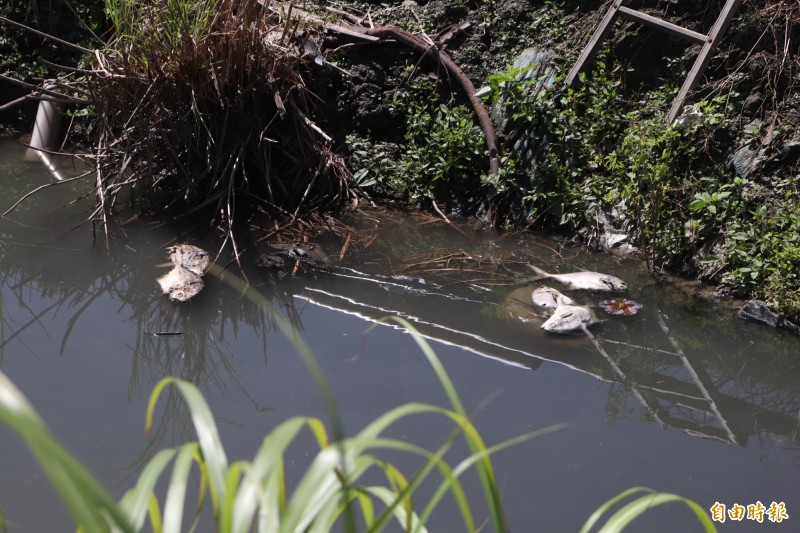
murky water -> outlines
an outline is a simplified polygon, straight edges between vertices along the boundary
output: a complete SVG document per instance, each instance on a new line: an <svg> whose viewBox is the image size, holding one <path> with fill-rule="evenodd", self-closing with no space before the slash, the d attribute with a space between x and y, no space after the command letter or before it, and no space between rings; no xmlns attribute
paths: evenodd
<svg viewBox="0 0 800 533"><path fill-rule="evenodd" d="M326 244L334 267L331 272L297 272L293 277L268 269L248 271L250 282L302 331L331 383L348 431L352 434L390 408L413 400L446 405L446 398L411 337L395 326L381 326L364 336L365 329L388 314L407 317L433 344L488 444L531 430L565 422L569 427L506 450L494 459L513 531L576 531L599 505L628 487L645 486L690 497L703 506L784 502L790 518L780 526L792 531L800 511L800 338L738 321L727 306L712 306L685 291L654 282L638 264L566 249L557 255L557 242L526 236L506 236L452 228L435 220L367 212L352 221L377 236L370 246L337 260L339 241ZM251 458L269 429L293 415L326 415L307 369L265 311L218 279L208 276L204 292L187 304L174 304L161 296L154 278L163 273L164 246L185 240L214 251L219 243L208 228L150 227L138 222L112 228L110 251L88 224L73 230L86 215L92 199L66 206L83 191L77 183L43 189L0 221L0 280L2 308L0 367L24 392L59 437L119 496L133 484L144 461L159 449L194 437L180 401L167 401L153 438L144 437L144 409L152 386L163 376L176 375L198 383L213 409L230 459ZM546 335L512 277L524 271L526 260L547 268L599 270L624 278L631 288L625 295L645 305L636 316L610 319L592 328L603 354L586 337ZM61 531L70 529L69 519L45 478L16 437L0 428L0 503L12 531ZM31 188L52 182L42 164L21 161L19 145L8 141L0 145L3 212ZM438 418L422 417L394 427L391 434L433 449L450 433ZM696 522L684 508L670 505L641 519L632 530L685 531ZM461 530L453 503L445 500L430 530ZM301 473L314 448L296 448L286 475ZM775 525L767 523L725 521L720 531L758 531ZM483 506L474 475L466 482L478 510ZM569 293L584 303L598 303L602 295ZM391 456L401 466L413 468L414 460ZM183 333L176 336L154 336L158 332Z"/></svg>

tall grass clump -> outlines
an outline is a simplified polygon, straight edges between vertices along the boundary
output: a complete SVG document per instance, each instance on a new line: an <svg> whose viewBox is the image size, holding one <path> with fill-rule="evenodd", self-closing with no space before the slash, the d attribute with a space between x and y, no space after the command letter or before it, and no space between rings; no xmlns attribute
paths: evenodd
<svg viewBox="0 0 800 533"><path fill-rule="evenodd" d="M339 206L354 195L349 173L331 148L331 139L312 119L314 111L302 76L309 68L302 57L303 45L312 33L301 21L255 0L158 0L150 3L131 0L106 0L107 11L116 33L105 49L97 51L87 83L96 107L97 209L94 219L104 221L110 213L129 201L142 212L207 213L214 224L232 238L234 222L257 210L276 218L295 217L307 209ZM120 202L119 192L127 190L133 195Z"/></svg>
<svg viewBox="0 0 800 533"><path fill-rule="evenodd" d="M478 469L495 531L508 531L490 458L493 453L558 428L554 425L487 448L466 414L443 368L423 340L422 345L453 404L451 410L420 403L405 404L384 414L354 436L333 441L321 419L310 417L294 417L278 425L265 437L253 460L229 462L211 411L196 385L173 377L163 378L155 387L148 406L146 428L152 427L155 408L163 390L169 386L177 387L187 404L199 440L158 452L143 469L135 486L126 492L119 502L54 437L22 394L4 374L0 371L0 422L20 435L43 467L81 531L142 531L147 522L153 531L175 532L198 529L204 507L209 498L215 530L222 532L266 531L271 532L328 532L344 521L344 531L357 531L353 514L357 509L365 531L381 531L392 519L406 531L426 531L425 524L443 497L449 492L458 504L465 531L477 531L476 521L459 478L469 468ZM684 503L692 509L707 532L716 531L706 512L694 502L679 496L636 487L610 500L594 513L581 530L589 532L611 508L633 494L646 492L612 514L600 530L604 532L619 531L652 507L669 503ZM382 436L389 427L403 418L425 414L439 415L453 424L453 434L436 450L430 451L402 440ZM285 454L303 428L311 432L320 449L290 495L284 475ZM424 465L409 477L378 455L381 451L401 451L421 457ZM415 507L414 492L435 470L442 477L438 488L422 508ZM442 458L458 439L465 438L473 453L454 466L448 465ZM164 475L173 464L164 499L160 501L154 489ZM386 484L362 484L362 478L375 469L382 474ZM186 496L193 479L197 479L198 502L189 508ZM194 511L191 527L182 527L187 508ZM192 466L198 470L198 478L192 478ZM0 527L5 524L0 507Z"/></svg>

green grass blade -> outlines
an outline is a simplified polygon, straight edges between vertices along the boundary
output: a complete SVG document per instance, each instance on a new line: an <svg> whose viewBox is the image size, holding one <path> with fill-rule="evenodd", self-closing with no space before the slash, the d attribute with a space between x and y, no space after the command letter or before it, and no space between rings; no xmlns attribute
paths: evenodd
<svg viewBox="0 0 800 533"><path fill-rule="evenodd" d="M452 476L455 481L451 481L447 476L443 481L440 486L431 498L420 517L421 523L426 523L439 503L441 499L448 490L453 492L456 487L460 489L457 479L478 461L483 459L482 454L473 454L461 462L452 470ZM560 430L568 426L566 424L559 424L527 433L507 440L486 449L485 455L490 456L505 449L519 444L545 434ZM469 505L462 490L458 493L453 494L460 507Z"/></svg>
<svg viewBox="0 0 800 533"><path fill-rule="evenodd" d="M108 521L123 531L135 531L113 498L91 473L82 466L50 433L39 416L24 396L2 372L0 372L0 422L21 436L50 479L76 523L92 531L105 531L109 529Z"/></svg>
<svg viewBox="0 0 800 533"><path fill-rule="evenodd" d="M220 506L219 531L232 531L234 502L237 496L237 492L242 477L250 467L249 461L237 461L230 465L227 473L226 482L226 497Z"/></svg>
<svg viewBox="0 0 800 533"><path fill-rule="evenodd" d="M383 486L371 486L364 489L379 499L386 505L391 507L398 522L406 531L411 531L415 530L425 533L428 532L420 522L418 517L414 512L410 512L402 506L396 505L392 506L395 502L402 498L399 494Z"/></svg>
<svg viewBox="0 0 800 533"><path fill-rule="evenodd" d="M263 484L274 468L282 464L284 451L295 438L298 432L307 425L311 427L317 437L318 442L325 439L324 425L317 419L301 417L296 417L282 423L265 438L251 465L239 489L233 508L233 516L232 529L233 533L249 531L258 503L258 494L263 488Z"/></svg>
<svg viewBox="0 0 800 533"><path fill-rule="evenodd" d="M431 365L451 403L454 411L465 419L469 418L446 371L433 350L421 334L406 320L400 317L392 316L385 319L396 322L406 329L415 341ZM508 529L499 493L497 489L493 468L489 459L487 457L475 464L494 526L497 531L504 531ZM479 434L474 429L464 428L467 435L466 440L472 454L485 452L485 446Z"/></svg>
<svg viewBox="0 0 800 533"><path fill-rule="evenodd" d="M258 533L272 533L279 530L281 516L283 515L285 491L283 475L283 458L273 471L264 484L263 489L259 495Z"/></svg>
<svg viewBox="0 0 800 533"><path fill-rule="evenodd" d="M153 496L153 491L160 475L175 455L176 449L167 449L159 452L150 460L140 475L135 487L127 491L120 501L119 505L129 518L134 528L138 531L142 530Z"/></svg>
<svg viewBox="0 0 800 533"><path fill-rule="evenodd" d="M188 481L191 471L191 466L195 455L199 449L199 444L193 442L184 445L180 447L175 461L172 474L169 485L164 507L164 522L163 527L166 532L180 532L185 506L185 498Z"/></svg>
<svg viewBox="0 0 800 533"><path fill-rule="evenodd" d="M716 528L706 511L694 501L674 494L657 492L652 489L641 487L634 487L623 492L606 502L592 514L583 527L580 533L588 533L604 514L621 501L635 494L646 493L625 505L611 516L601 528L600 533L620 532L635 519L654 507L665 504L678 502L687 505L696 515L707 533L716 533Z"/></svg>
<svg viewBox="0 0 800 533"><path fill-rule="evenodd" d="M226 474L228 466L226 455L220 439L214 418L207 403L196 386L186 381L170 377L166 377L159 381L150 397L147 414L147 426L151 427L153 412L161 392L169 384L175 385L181 393L189 409L206 468L208 469L212 493L216 501L224 501L226 492Z"/></svg>
<svg viewBox="0 0 800 533"><path fill-rule="evenodd" d="M328 533L334 528L340 515L350 507L350 503L357 499L358 495L363 493L362 489L356 485L346 492L334 485L328 492L315 494L314 498L325 503L318 508L314 509L305 516L301 522L298 529L307 533ZM377 467L385 471L386 462L371 455L362 453L352 459L352 463L347 472L351 476L350 483L354 483L367 471L373 467ZM339 475L338 481L340 485L343 481Z"/></svg>
<svg viewBox="0 0 800 533"><path fill-rule="evenodd" d="M313 516L327 503L327 498L336 497L336 489L340 484L337 474L343 463L343 459L340 449L346 449L347 444L344 440L339 446L331 446L320 451L312 462L293 494L287 506L286 512L281 524L281 531L286 533L301 530L313 520Z"/></svg>
<svg viewBox="0 0 800 533"><path fill-rule="evenodd" d="M201 454L197 448L193 458L197 466L200 474L200 479L198 485L198 497L195 509L195 514L191 525L188 529L188 533L195 533L197 526L198 526L205 500L206 493L209 487L209 477L205 462ZM213 512L215 517L219 517L219 507L213 506Z"/></svg>
<svg viewBox="0 0 800 533"><path fill-rule="evenodd" d="M238 277L213 264L209 269L208 273L220 279L255 304L266 310L275 325L293 346L311 375L322 398L330 421L333 440L337 444L345 439L345 433L339 409L329 384L319 364L308 346L291 323L282 316L265 296ZM344 529L355 530L355 523L353 514L348 510L345 514ZM345 494L351 489L346 484L343 488ZM344 500L351 500L346 494ZM345 471L343 478L348 478ZM343 450L339 454L344 455Z"/></svg>
<svg viewBox="0 0 800 533"><path fill-rule="evenodd" d="M356 493L359 502L359 506L362 512L362 517L367 528L371 528L375 518L375 510L370 496L362 490L358 490Z"/></svg>
<svg viewBox="0 0 800 533"><path fill-rule="evenodd" d="M645 487L633 487L622 492L609 500L602 505L589 517L580 531L580 533L588 533L600 519L604 514L621 501L634 494L644 492L650 495L656 491Z"/></svg>
<svg viewBox="0 0 800 533"><path fill-rule="evenodd" d="M451 482L449 486L453 492L465 524L466 531L470 532L475 531L474 519L463 489L450 468L442 459L444 455L450 448L455 441L455 433L434 453L412 444L392 439L375 439L373 447L400 450L415 454L425 458L426 462L420 470L416 473L399 494L399 499L391 504L382 512L368 531L379 531L383 528L394 513L394 508L402 503L427 477L434 468L438 468L443 477ZM421 519L420 524L425 524Z"/></svg>
<svg viewBox="0 0 800 533"><path fill-rule="evenodd" d="M145 434L149 437L152 431L154 411L163 390L168 386L174 383L176 377L168 376L161 379L155 386L150 396L146 410L145 425Z"/></svg>
<svg viewBox="0 0 800 533"><path fill-rule="evenodd" d="M382 319L378 322L385 322L392 321L396 322L408 331L422 352L428 360L441 384L443 389L448 397L454 410L466 417L467 413L462 404L453 384L441 362L425 338L404 318L397 316L390 316ZM376 326L372 326L368 331Z"/></svg>
<svg viewBox="0 0 800 533"><path fill-rule="evenodd" d="M153 533L161 533L163 528L162 525L162 516L160 510L159 503L154 493L152 493L149 499L148 512Z"/></svg>
<svg viewBox="0 0 800 533"><path fill-rule="evenodd" d="M430 413L441 413L446 411L442 408L422 403L411 402L397 407L385 413L376 419L358 433L352 440L359 442L363 441L367 442L378 437L382 432L402 418L415 414Z"/></svg>
<svg viewBox="0 0 800 533"><path fill-rule="evenodd" d="M317 388L321 395L330 420L334 440L340 440L344 438L344 433L340 414L329 384L309 347L302 338L299 333L280 313L265 296L234 274L223 269L217 265L211 265L208 273L215 276L255 304L264 308L268 313L271 320L292 345L300 356L311 374Z"/></svg>
<svg viewBox="0 0 800 533"><path fill-rule="evenodd" d="M674 494L664 493L656 493L651 495L643 496L627 504L613 515L601 529L599 533L616 533L620 532L625 528L635 519L654 507L668 503L679 502L685 503L697 516L707 533L711 533L716 532L716 528L707 513L695 502Z"/></svg>

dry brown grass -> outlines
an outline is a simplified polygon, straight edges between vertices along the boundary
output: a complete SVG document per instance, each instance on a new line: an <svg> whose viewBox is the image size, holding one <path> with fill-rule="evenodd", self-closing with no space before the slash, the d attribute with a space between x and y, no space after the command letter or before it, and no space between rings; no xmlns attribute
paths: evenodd
<svg viewBox="0 0 800 533"><path fill-rule="evenodd" d="M302 75L306 70L302 53L301 22L253 0L210 0L185 3L194 10L179 16L164 14L167 2L157 1L144 6L120 7L117 20L117 38L107 49L95 53L95 69L87 82L99 116L96 149L98 205L92 218L103 222L122 204L120 192L131 191L124 201L143 211L176 214L208 213L211 223L235 244L234 226L255 209L277 218L295 219L313 210L340 206L355 194L349 173L340 159L332 150L330 138L312 121L313 111Z"/></svg>

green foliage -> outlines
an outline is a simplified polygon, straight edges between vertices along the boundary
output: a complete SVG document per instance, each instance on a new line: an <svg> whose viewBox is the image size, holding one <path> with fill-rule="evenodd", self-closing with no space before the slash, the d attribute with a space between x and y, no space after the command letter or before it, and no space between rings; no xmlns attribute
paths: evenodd
<svg viewBox="0 0 800 533"><path fill-rule="evenodd" d="M550 224L554 222L576 227L586 222L587 205L596 202L611 181L603 180L598 172L607 153L614 148L624 129L624 117L618 92L620 84L616 69L606 73L604 64L600 61L595 75L589 83L584 79L586 89L577 91L570 87L561 94L542 86L559 86L563 81L563 76L552 79L549 73L544 74L544 79L524 76L528 69L509 67L506 71L490 76L490 92L486 98L492 103L502 105L509 121L506 130L511 130L512 142L519 138L535 155L535 161L528 155L511 150L510 158L519 159L514 167L520 169L516 174L509 171L505 177L506 188L517 188L527 213L527 223ZM532 173L521 170L534 167L536 171Z"/></svg>
<svg viewBox="0 0 800 533"><path fill-rule="evenodd" d="M95 36L103 33L107 27L103 11L103 0L76 0L64 1L42 0L14 0L0 2L0 15L14 21L75 44L91 48L96 47L99 43ZM48 40L29 31L0 21L0 73L19 79L35 82L34 78L55 78L59 72L46 65L42 60L61 65L73 66L78 64L81 53Z"/></svg>
<svg viewBox="0 0 800 533"><path fill-rule="evenodd" d="M109 529L104 526L106 519L113 521L121 531L130 532L135 531L128 519L111 496L90 472L82 466L76 458L59 444L46 427L44 423L24 396L4 374L0 371L0 423L12 429L23 439L46 473L76 522L83 525L87 531L101 531Z"/></svg>
<svg viewBox="0 0 800 533"><path fill-rule="evenodd" d="M729 224L726 233L727 239L725 247L726 269L720 280L741 296L750 294L763 299L780 309L786 314L795 318L800 316L800 207L794 182L796 178L787 178L772 186L770 192L777 193L769 202L764 203L763 198L769 195L762 189L757 194L751 193L753 199L745 216L738 217Z"/></svg>
<svg viewBox="0 0 800 533"><path fill-rule="evenodd" d="M351 135L347 141L360 169L354 174L363 186L377 185L390 196L406 202L425 205L432 201L447 203L477 194L480 188L480 175L484 168L487 155L484 137L474 121L474 114L468 106L442 101L427 81L418 83L407 91L397 91L390 103L391 113L404 121L404 137L397 150L390 150L388 145L361 140Z"/></svg>
<svg viewBox="0 0 800 533"><path fill-rule="evenodd" d="M167 56L177 56L188 43L198 43L207 35L211 22L219 10L221 0L161 0L149 3L144 3L133 0L105 0L107 17L114 23L116 34L115 49L145 66L156 49Z"/></svg>
<svg viewBox="0 0 800 533"><path fill-rule="evenodd" d="M567 10L564 7L563 3L553 0L545 0L543 7L536 11L536 15L532 22L532 30L545 34L544 37L545 42L559 42L567 36L568 22L565 14Z"/></svg>
<svg viewBox="0 0 800 533"><path fill-rule="evenodd" d="M695 502L674 494L660 493L644 487L634 487L623 492L608 501L595 511L581 529L581 533L589 533L605 513L624 500L637 494L644 494L627 503L612 515L608 519L599 531L603 533L610 533L622 531L634 520L651 508L661 505L673 503L683 503L694 513L707 533L717 532L716 527L706 511Z"/></svg>
<svg viewBox="0 0 800 533"><path fill-rule="evenodd" d="M757 180L734 175L727 162L730 149L717 130L724 130L723 97L688 107L682 124L665 125L665 115L676 90L669 86L644 93L638 100L627 105L621 82L624 73L620 67L608 68L601 60L593 73L582 77L580 85L559 92L537 90L543 79L523 79L524 70L511 68L490 77L490 101L502 103L513 128L524 129L527 142L541 144L534 172L515 172L532 164L517 153L510 154L516 165L508 166L495 184L497 190L512 190L516 185L522 194L528 221L575 231L596 225L596 212L616 213L616 223L628 229L652 269L664 267L723 283L740 296L752 295L766 300L791 317L800 317L800 208L796 178Z"/></svg>

